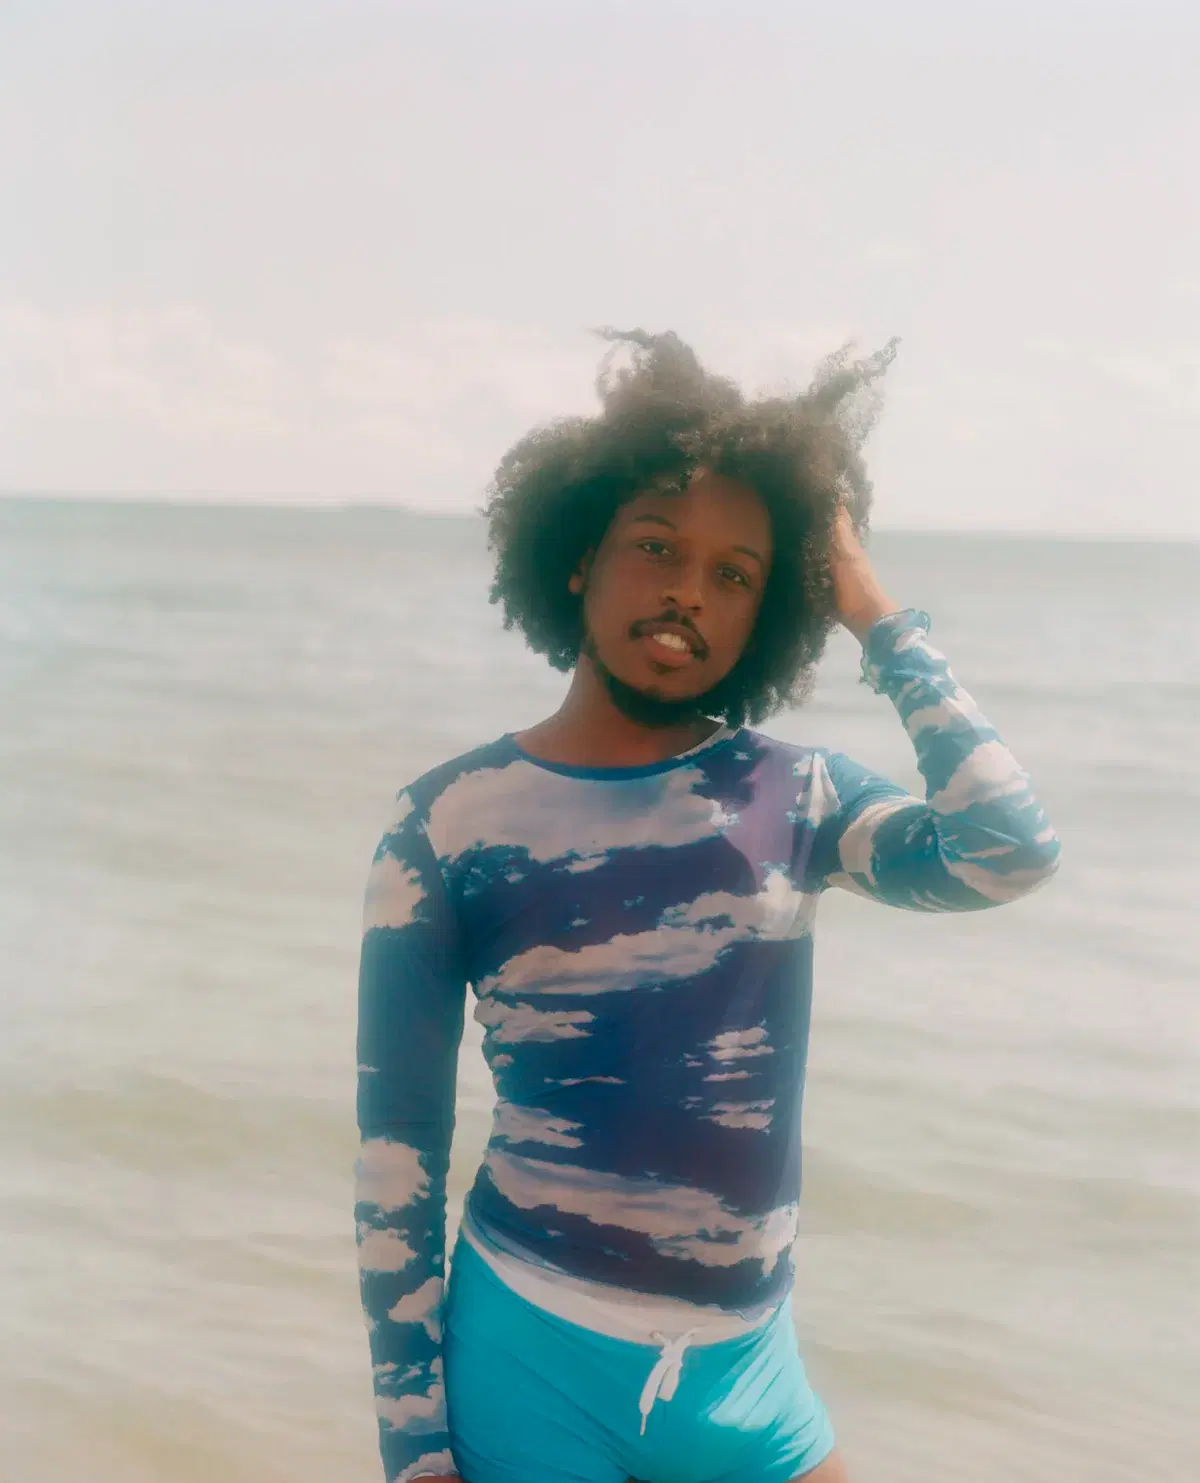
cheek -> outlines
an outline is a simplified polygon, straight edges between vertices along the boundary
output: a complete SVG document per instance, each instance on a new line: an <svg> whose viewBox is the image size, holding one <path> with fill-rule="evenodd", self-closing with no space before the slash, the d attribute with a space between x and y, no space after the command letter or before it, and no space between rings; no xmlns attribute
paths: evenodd
<svg viewBox="0 0 1200 1483"><path fill-rule="evenodd" d="M720 646L723 652L737 656L742 652L753 633L760 605L758 599L741 598L728 600L720 614Z"/></svg>
<svg viewBox="0 0 1200 1483"><path fill-rule="evenodd" d="M589 583L584 595L584 623L589 633L602 640L609 639L621 622L619 604L615 601L612 589L606 582L593 580Z"/></svg>
<svg viewBox="0 0 1200 1483"><path fill-rule="evenodd" d="M603 628L625 627L637 617L646 616L651 610L646 608L644 564L628 562L616 559L605 562L592 572L585 596L585 612L590 626L595 630Z"/></svg>

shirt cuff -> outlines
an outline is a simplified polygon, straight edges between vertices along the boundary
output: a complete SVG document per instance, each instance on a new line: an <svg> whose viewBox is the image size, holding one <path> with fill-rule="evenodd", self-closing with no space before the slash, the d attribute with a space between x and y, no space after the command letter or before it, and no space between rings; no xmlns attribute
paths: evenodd
<svg viewBox="0 0 1200 1483"><path fill-rule="evenodd" d="M864 641L861 674L862 681L877 693L884 693L888 671L893 666L898 656L930 631L931 620L928 614L918 609L906 609L885 616L875 622L868 632Z"/></svg>

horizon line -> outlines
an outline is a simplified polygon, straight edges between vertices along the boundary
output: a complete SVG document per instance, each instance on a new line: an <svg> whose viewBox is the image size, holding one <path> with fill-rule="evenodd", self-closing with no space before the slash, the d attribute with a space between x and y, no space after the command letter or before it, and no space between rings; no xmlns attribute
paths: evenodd
<svg viewBox="0 0 1200 1483"><path fill-rule="evenodd" d="M335 514L362 511L384 512L444 519L484 519L482 507L438 508L379 498L327 498L294 494L245 496L174 491L151 494L134 491L103 492L74 490L0 488L0 502L47 502L171 507L188 509L269 510L298 513ZM1101 542L1132 541L1143 544L1200 543L1200 531L1168 530L1146 532L1145 527L1064 529L1060 527L963 525L947 525L918 521L907 523L871 523L870 529L878 534L968 536Z"/></svg>

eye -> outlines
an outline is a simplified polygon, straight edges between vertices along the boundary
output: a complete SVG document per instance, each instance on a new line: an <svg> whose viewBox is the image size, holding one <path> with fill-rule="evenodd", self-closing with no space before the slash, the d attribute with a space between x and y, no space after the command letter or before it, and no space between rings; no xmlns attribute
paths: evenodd
<svg viewBox="0 0 1200 1483"><path fill-rule="evenodd" d="M652 538L648 538L638 542L638 549L645 550L650 556L661 557L670 554L670 548L663 541Z"/></svg>
<svg viewBox="0 0 1200 1483"><path fill-rule="evenodd" d="M725 565L719 569L719 573L724 579L746 588L750 587L750 581L746 574L737 567Z"/></svg>

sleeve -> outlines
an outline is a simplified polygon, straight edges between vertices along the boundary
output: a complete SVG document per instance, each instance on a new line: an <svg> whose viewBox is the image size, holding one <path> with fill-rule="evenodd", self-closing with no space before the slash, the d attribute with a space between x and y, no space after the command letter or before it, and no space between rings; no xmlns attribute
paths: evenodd
<svg viewBox="0 0 1200 1483"><path fill-rule="evenodd" d="M1060 845L1027 776L967 692L958 685L945 658L928 642L929 619L924 613L908 612L882 619L868 634L863 657L863 681L892 701L913 744L927 795L923 800L838 754L817 754L809 791L809 820L816 825L810 864L816 886L839 886L892 906L932 912L978 910L1016 900L1046 882L1058 867Z"/></svg>
<svg viewBox="0 0 1200 1483"><path fill-rule="evenodd" d="M398 813L376 851L366 887L359 981L358 1056L358 1121L362 1142L356 1169L356 1231L361 1294L370 1343L382 1459L388 1483L456 1473L447 1428L441 1342L441 1314L445 1261L446 1181L453 1130L457 1056L462 1034L465 994L461 944L437 857L407 793L400 794Z"/></svg>

